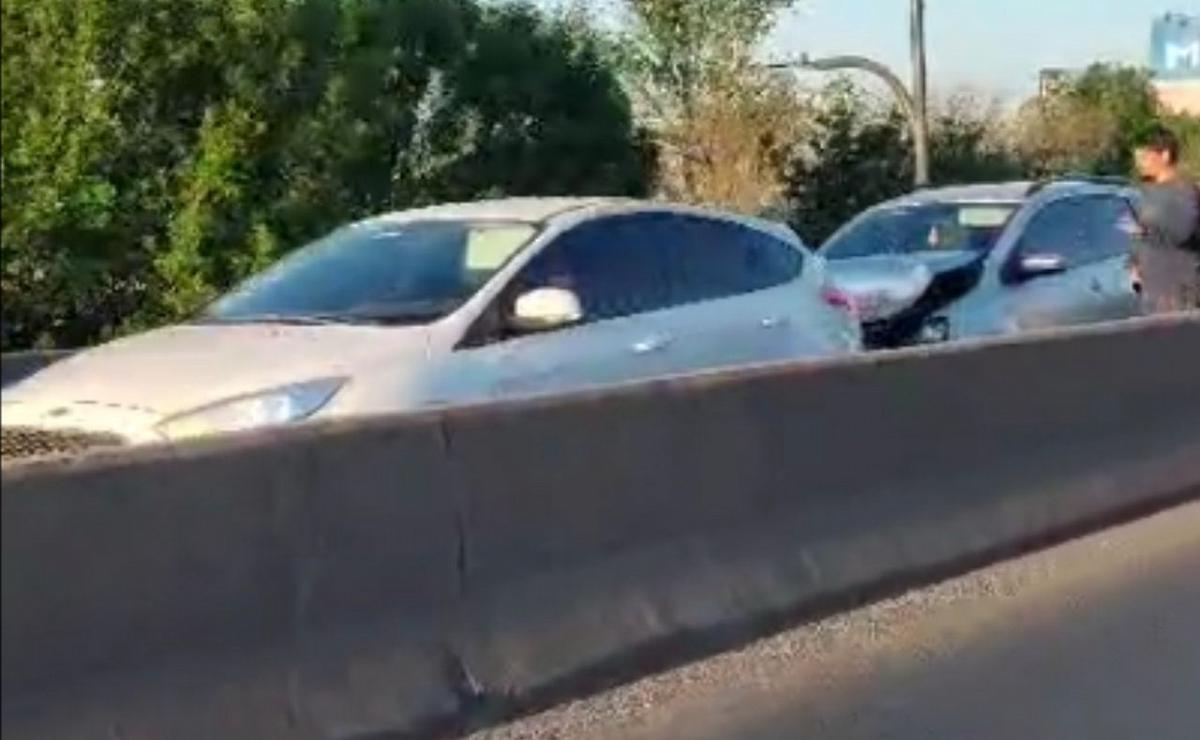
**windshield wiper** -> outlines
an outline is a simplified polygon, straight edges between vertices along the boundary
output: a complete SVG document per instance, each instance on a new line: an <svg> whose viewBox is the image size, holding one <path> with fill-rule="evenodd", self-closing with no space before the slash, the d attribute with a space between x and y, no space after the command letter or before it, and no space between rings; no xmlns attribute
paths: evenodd
<svg viewBox="0 0 1200 740"><path fill-rule="evenodd" d="M426 323L439 319L456 310L462 303L458 300L442 300L438 301L415 302L404 304L368 304L357 307L343 315L348 320L354 322L388 325L396 325Z"/></svg>
<svg viewBox="0 0 1200 740"><path fill-rule="evenodd" d="M197 324L237 325L244 324L273 324L299 326L317 326L356 323L353 318L331 314L327 315L319 314L258 314L254 315L228 317L214 316L203 316L190 323Z"/></svg>
<svg viewBox="0 0 1200 740"><path fill-rule="evenodd" d="M342 312L331 313L294 314L268 313L226 317L220 316L202 316L191 323L202 324L271 324L305 326L344 325L400 325L426 323L439 319L458 308L462 301L448 299L395 304L383 303L366 303Z"/></svg>

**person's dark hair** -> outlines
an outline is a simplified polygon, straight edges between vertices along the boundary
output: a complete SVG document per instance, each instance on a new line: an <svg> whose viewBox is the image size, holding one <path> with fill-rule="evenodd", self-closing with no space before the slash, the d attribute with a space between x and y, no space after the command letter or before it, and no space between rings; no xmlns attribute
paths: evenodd
<svg viewBox="0 0 1200 740"><path fill-rule="evenodd" d="M1168 154L1172 164L1177 164L1180 159L1180 143L1178 137L1167 127L1160 125L1155 125L1148 128L1137 137L1136 144L1137 148L1150 150Z"/></svg>

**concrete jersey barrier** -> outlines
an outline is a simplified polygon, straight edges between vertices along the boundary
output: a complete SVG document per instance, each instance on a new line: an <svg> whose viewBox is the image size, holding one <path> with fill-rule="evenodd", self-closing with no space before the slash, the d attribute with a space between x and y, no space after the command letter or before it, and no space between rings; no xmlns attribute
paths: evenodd
<svg viewBox="0 0 1200 740"><path fill-rule="evenodd" d="M782 624L1063 533L1200 495L1200 316L1142 322L1026 340L869 356L847 362L751 369L542 400L254 435L235 439L13 467L3 472L3 732L14 737L95 738L118 727L121 738L352 738L441 735L625 678L684 657L725 647Z"/></svg>

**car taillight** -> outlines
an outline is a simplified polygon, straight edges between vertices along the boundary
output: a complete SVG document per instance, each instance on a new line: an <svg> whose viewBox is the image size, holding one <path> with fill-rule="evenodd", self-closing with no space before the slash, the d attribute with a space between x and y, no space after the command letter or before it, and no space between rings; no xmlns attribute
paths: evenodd
<svg viewBox="0 0 1200 740"><path fill-rule="evenodd" d="M857 306L851 295L835 287L827 286L822 291L822 298L828 305L851 314L857 316Z"/></svg>

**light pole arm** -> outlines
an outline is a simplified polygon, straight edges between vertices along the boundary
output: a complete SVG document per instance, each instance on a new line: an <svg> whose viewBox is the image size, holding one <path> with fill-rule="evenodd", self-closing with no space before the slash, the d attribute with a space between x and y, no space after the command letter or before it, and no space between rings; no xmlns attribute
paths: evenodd
<svg viewBox="0 0 1200 740"><path fill-rule="evenodd" d="M884 81L894 94L909 123L914 146L915 163L914 180L917 187L923 187L929 184L929 148L928 135L924 120L913 97L905 86L902 80L885 65L869 58L849 55L817 59L809 59L806 54L797 61L770 64L766 66L773 69L800 68L823 71L857 70L872 74Z"/></svg>

